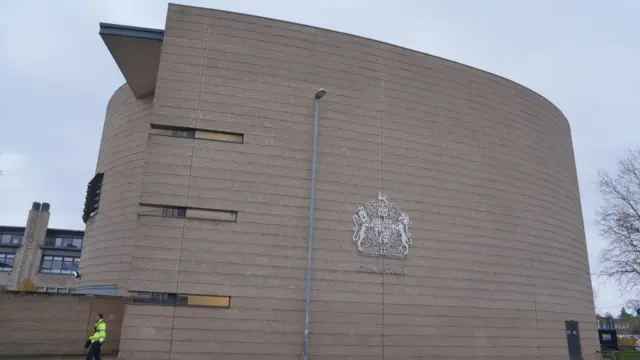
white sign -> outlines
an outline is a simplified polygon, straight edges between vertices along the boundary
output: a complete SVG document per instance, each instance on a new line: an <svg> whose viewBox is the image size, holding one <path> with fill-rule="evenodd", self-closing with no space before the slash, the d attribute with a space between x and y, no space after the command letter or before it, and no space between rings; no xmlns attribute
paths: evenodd
<svg viewBox="0 0 640 360"><path fill-rule="evenodd" d="M353 215L353 241L356 245L356 250L361 254L367 256L380 256L392 258L403 259L408 255L409 248L412 243L411 235L409 231L411 223L408 215L400 210L396 205L388 201L388 198L382 193L378 193L378 199L367 202L364 206L359 206L357 215Z"/></svg>

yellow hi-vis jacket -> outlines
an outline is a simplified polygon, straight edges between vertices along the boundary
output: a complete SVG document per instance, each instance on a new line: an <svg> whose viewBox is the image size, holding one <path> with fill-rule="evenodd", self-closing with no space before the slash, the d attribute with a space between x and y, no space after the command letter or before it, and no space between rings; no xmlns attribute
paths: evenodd
<svg viewBox="0 0 640 360"><path fill-rule="evenodd" d="M98 342L103 343L106 337L106 330L107 332L106 324L103 319L101 319L96 322L93 334L89 337L89 340L93 343Z"/></svg>

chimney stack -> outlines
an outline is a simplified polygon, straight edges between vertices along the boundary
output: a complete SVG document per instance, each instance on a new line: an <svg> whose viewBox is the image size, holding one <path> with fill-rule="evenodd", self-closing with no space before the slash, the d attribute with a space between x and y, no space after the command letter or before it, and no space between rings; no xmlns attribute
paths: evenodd
<svg viewBox="0 0 640 360"><path fill-rule="evenodd" d="M22 241L22 246L17 250L15 264L9 278L8 287L12 290L17 290L21 281L28 277L34 278L38 271L39 259L41 252L38 251L40 246L44 245L50 214L50 203L33 202L29 212Z"/></svg>

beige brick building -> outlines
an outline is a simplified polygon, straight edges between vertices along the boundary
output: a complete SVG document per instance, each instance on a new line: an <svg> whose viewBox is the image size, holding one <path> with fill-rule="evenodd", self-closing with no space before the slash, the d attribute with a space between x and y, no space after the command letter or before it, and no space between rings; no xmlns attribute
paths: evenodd
<svg viewBox="0 0 640 360"><path fill-rule="evenodd" d="M48 228L50 213L50 204L34 202L28 213L25 227L13 226L0 226L0 285L8 290L21 290L21 284L32 282L37 292L68 293L78 287L79 280L73 275L73 271L78 269L81 254L84 231Z"/></svg>
<svg viewBox="0 0 640 360"><path fill-rule="evenodd" d="M293 360L302 358L305 323L305 299L315 99L319 87L328 92L319 102L319 125L309 327L310 358L315 360L432 359L567 359L569 343L577 345L585 359L595 358L598 345L594 308L570 127L562 113L545 98L514 82L468 66L385 43L318 28L235 13L170 4L164 31L101 23L101 36L127 81L113 96L108 105L96 172L85 213L86 235L81 266L83 292L135 296L136 301L125 308L119 359L230 359ZM579 333L565 327L568 320L579 322Z"/></svg>

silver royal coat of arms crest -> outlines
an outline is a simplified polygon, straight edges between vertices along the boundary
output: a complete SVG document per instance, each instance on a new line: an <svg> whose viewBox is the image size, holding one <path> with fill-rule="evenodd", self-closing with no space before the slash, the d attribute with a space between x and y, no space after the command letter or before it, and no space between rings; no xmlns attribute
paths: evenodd
<svg viewBox="0 0 640 360"><path fill-rule="evenodd" d="M378 199L367 202L364 206L359 206L357 215L353 215L353 240L359 253L366 256L379 256L402 259L408 255L409 248L412 243L411 235L409 231L411 223L408 215L400 210L396 205L388 201L387 196L379 192Z"/></svg>

